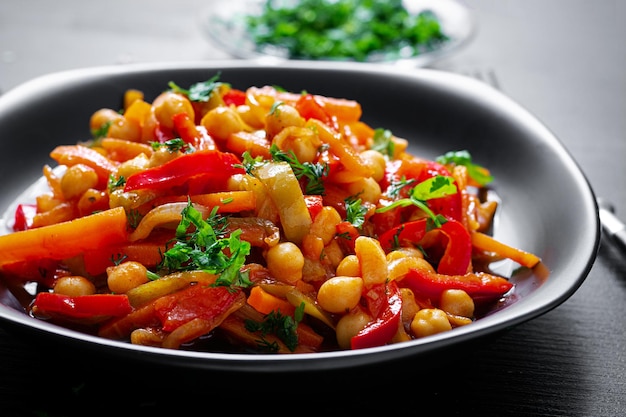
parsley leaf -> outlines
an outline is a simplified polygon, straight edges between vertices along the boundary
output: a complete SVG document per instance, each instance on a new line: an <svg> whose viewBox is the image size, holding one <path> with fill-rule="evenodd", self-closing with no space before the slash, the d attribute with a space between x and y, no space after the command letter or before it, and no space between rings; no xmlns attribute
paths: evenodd
<svg viewBox="0 0 626 417"><path fill-rule="evenodd" d="M328 164L313 163L307 162L301 163L297 158L293 150L288 153L281 150L274 144L270 147L270 153L274 161L289 163L297 179L306 178L305 194L310 195L325 195L325 188L323 182L323 177L328 176L329 168Z"/></svg>
<svg viewBox="0 0 626 417"><path fill-rule="evenodd" d="M186 95L190 101L201 102L208 102L214 90L224 83L218 82L221 73L219 73L206 81L193 84L187 89L182 88L172 81L169 82L168 85L172 91L178 93Z"/></svg>
<svg viewBox="0 0 626 417"><path fill-rule="evenodd" d="M367 212L367 207L362 204L362 200L355 197L357 196L352 196L345 199L346 215L346 220L354 226L354 227L359 228L364 224L365 220L365 215Z"/></svg>
<svg viewBox="0 0 626 417"><path fill-rule="evenodd" d="M409 193L409 197L397 200L388 206L378 208L375 212L380 213L388 211L398 207L407 207L412 205L416 206L425 212L432 220L436 227L440 227L442 223L445 223L445 217L435 215L430 209L427 204L427 200L443 197L457 193L457 189L452 177L438 175L421 182L411 189Z"/></svg>
<svg viewBox="0 0 626 417"><path fill-rule="evenodd" d="M156 151L161 148L166 148L170 152L174 153L175 152L180 151L184 153L193 153L195 150L193 146L187 143L180 138L175 138L162 142L150 142L152 149Z"/></svg>
<svg viewBox="0 0 626 417"><path fill-rule="evenodd" d="M377 151L386 156L393 157L395 148L395 144L392 139L393 137L391 131L384 129L376 129L374 132L372 149Z"/></svg>
<svg viewBox="0 0 626 417"><path fill-rule="evenodd" d="M466 166L468 171L468 175L479 184L483 186L493 181L493 176L489 174L489 171L485 168L472 162L471 154L466 150L462 150L460 151L450 151L436 158L436 161L442 164L452 164Z"/></svg>
<svg viewBox="0 0 626 417"><path fill-rule="evenodd" d="M259 345L273 351L277 351L279 347L274 344L269 343L265 338L267 334L275 334L280 340L284 342L288 349L293 352L296 348L298 344L297 325L303 319L305 305L302 302L296 309L295 313L293 318L287 315L283 315L280 311L272 311L265 316L263 321L259 322L249 319L245 320L245 326L248 331L253 332L261 332L262 341L259 341Z"/></svg>

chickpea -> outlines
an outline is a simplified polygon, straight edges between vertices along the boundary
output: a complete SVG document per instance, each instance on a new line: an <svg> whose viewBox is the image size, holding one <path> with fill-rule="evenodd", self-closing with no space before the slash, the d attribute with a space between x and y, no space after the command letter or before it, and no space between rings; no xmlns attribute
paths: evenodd
<svg viewBox="0 0 626 417"><path fill-rule="evenodd" d="M150 164L150 160L143 152L137 156L120 164L117 171L117 176L127 178L133 174L144 170L148 168Z"/></svg>
<svg viewBox="0 0 626 417"><path fill-rule="evenodd" d="M318 150L321 144L320 140L316 133L311 129L305 127L293 126L287 126L276 134L272 141L278 148L286 152L293 152L294 154L300 162L314 162L317 156Z"/></svg>
<svg viewBox="0 0 626 417"><path fill-rule="evenodd" d="M365 236L359 236L355 241L355 253L358 258L361 269L361 275L364 281L365 286L369 288L373 285L377 284L381 284L386 281L388 276L386 256L379 242L375 239Z"/></svg>
<svg viewBox="0 0 626 417"><path fill-rule="evenodd" d="M152 103L154 115L160 124L170 129L174 127L173 118L176 114L183 113L187 114L191 120L195 120L195 113L191 102L185 97L183 95L168 91L160 94Z"/></svg>
<svg viewBox="0 0 626 417"><path fill-rule="evenodd" d="M268 139L273 139L275 135L276 135L285 128L291 126L303 127L305 124L305 119L301 117L298 111L292 106L285 104L276 104L266 116L265 121L265 131L266 129Z"/></svg>
<svg viewBox="0 0 626 417"><path fill-rule="evenodd" d="M275 278L283 282L290 283L294 283L301 279L303 275L304 257L301 251L297 245L291 242L282 242L268 249L266 256L266 260L269 271Z"/></svg>
<svg viewBox="0 0 626 417"><path fill-rule="evenodd" d="M380 152L373 150L369 149L361 152L360 156L363 164L371 168L372 174L372 178L377 182L381 181L385 175L386 163L385 157Z"/></svg>
<svg viewBox="0 0 626 417"><path fill-rule="evenodd" d="M474 314L474 310L475 306L473 300L464 290L454 289L449 289L442 292L440 303L440 308L445 311L451 314L471 318Z"/></svg>
<svg viewBox="0 0 626 417"><path fill-rule="evenodd" d="M207 133L216 140L224 142L228 139L231 134L239 132L245 129L245 125L237 111L232 108L223 106L219 106L207 112L203 117L200 124L207 129Z"/></svg>
<svg viewBox="0 0 626 417"><path fill-rule="evenodd" d="M415 315L410 325L412 333L418 338L435 334L451 330L452 327L444 311L436 308L432 308L428 309L422 309L417 313Z"/></svg>
<svg viewBox="0 0 626 417"><path fill-rule="evenodd" d="M88 166L81 164L77 164L68 168L61 179L60 184L63 195L66 200L74 199L79 197L86 191L91 188L94 188L98 182L98 176L94 169Z"/></svg>
<svg viewBox="0 0 626 417"><path fill-rule="evenodd" d="M119 120L123 119L123 116L119 113L111 109L105 108L100 109L93 113L90 119L90 129L93 131L97 131L101 129L108 123L112 123Z"/></svg>
<svg viewBox="0 0 626 417"><path fill-rule="evenodd" d="M336 329L336 336L339 347L343 349L350 349L351 345L351 338L359 333L371 321L371 317L366 312L360 308L356 308L349 313L345 315L337 322Z"/></svg>
<svg viewBox="0 0 626 417"><path fill-rule="evenodd" d="M356 255L349 255L344 257L337 267L336 272L337 275L346 276L351 276L356 277L361 275L361 270L359 260Z"/></svg>
<svg viewBox="0 0 626 417"><path fill-rule="evenodd" d="M124 293L136 287L149 281L146 267L139 262L131 261L127 261L119 265L106 268L107 278L107 283L110 290L115 293Z"/></svg>
<svg viewBox="0 0 626 417"><path fill-rule="evenodd" d="M109 128L108 133L109 137L127 140L136 142L141 140L142 136L142 129L138 121L133 119L123 117L118 119L113 120Z"/></svg>
<svg viewBox="0 0 626 417"><path fill-rule="evenodd" d="M352 195L357 195L363 202L376 203L381 198L382 192L379 184L374 179L370 177L366 177L354 182L347 184L347 191Z"/></svg>
<svg viewBox="0 0 626 417"><path fill-rule="evenodd" d="M70 296L78 296L95 294L96 290L95 285L87 278L80 276L67 276L58 278L54 286L54 293Z"/></svg>
<svg viewBox="0 0 626 417"><path fill-rule="evenodd" d="M325 310L332 313L341 313L346 312L353 308L359 303L363 288L363 280L359 277L336 276L329 279L322 284L318 290L317 299L320 306Z"/></svg>
<svg viewBox="0 0 626 417"><path fill-rule="evenodd" d="M325 246L328 245L335 236L336 234L336 226L342 221L341 216L335 208L330 206L324 206L314 220L310 228L310 233L321 238Z"/></svg>

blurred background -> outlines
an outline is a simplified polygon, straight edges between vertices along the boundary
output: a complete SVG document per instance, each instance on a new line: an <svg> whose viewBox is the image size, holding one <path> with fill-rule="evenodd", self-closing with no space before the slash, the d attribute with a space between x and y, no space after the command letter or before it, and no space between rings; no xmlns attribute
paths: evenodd
<svg viewBox="0 0 626 417"><path fill-rule="evenodd" d="M474 75L488 73L494 74L501 89L537 116L562 139L577 145L570 149L583 167L594 164L603 155L594 149L593 138L600 134L625 144L621 149L626 157L626 142L623 120L626 85L626 48L622 45L626 35L626 2L614 0L465 0L461 2L473 11L476 21L476 30L472 38L461 49L428 66L434 68ZM88 66L113 65L142 62L228 59L232 56L209 41L200 25L207 9L225 7L228 1L180 0L175 2L148 0L90 2L75 0L5 0L0 3L0 91L5 91L38 76L57 71ZM591 172L591 181L601 195L608 195L611 186L595 180ZM605 166L621 176L626 174L625 164ZM571 119L587 121L572 126Z"/></svg>

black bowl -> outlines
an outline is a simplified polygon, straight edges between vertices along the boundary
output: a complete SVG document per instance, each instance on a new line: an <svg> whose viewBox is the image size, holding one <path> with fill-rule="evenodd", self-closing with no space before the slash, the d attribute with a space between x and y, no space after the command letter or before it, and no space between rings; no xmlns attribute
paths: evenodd
<svg viewBox="0 0 626 417"><path fill-rule="evenodd" d="M584 281L595 259L600 237L599 219L595 197L586 178L561 142L533 115L498 91L476 80L449 73L424 69L407 70L380 65L291 61L274 64L255 64L242 61L172 63L92 68L63 72L35 79L0 96L0 175L3 179L0 210L8 208L23 190L40 177L43 164L52 163L48 154L57 144L72 144L90 137L88 121L93 112L101 107L121 108L121 98L127 88L144 90L148 101L164 90L170 80L184 87L208 79L219 72L223 81L241 89L254 85L279 85L290 91L299 91L358 100L363 108L363 120L372 126L390 129L396 135L409 139L412 153L431 158L451 150L468 149L476 162L489 168L495 177L494 187L501 200L494 234L497 239L540 256L544 262L534 270L512 276L516 291L509 304L472 324L433 336L404 343L362 350L293 355L222 354L144 347L95 337L31 318L15 303L8 289L0 284L0 317L2 325L37 338L47 338L58 344L70 344L76 349L93 349L99 352L131 359L191 368L236 371L291 371L339 369L429 353L501 331L546 313L568 299ZM505 274L514 266L503 264Z"/></svg>

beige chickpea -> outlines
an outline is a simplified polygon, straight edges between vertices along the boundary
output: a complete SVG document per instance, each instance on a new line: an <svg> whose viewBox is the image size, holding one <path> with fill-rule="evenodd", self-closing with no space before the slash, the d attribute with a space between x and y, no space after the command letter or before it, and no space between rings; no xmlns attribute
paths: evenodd
<svg viewBox="0 0 626 417"><path fill-rule="evenodd" d="M359 236L355 241L355 253L359 261L361 271L361 275L364 281L365 286L369 289L372 285L381 284L386 281L388 276L386 256L379 242L375 239L365 236Z"/></svg>
<svg viewBox="0 0 626 417"><path fill-rule="evenodd" d="M67 276L58 278L54 286L54 293L75 297L74 296L88 295L95 294L96 288L92 281L82 276Z"/></svg>
<svg viewBox="0 0 626 417"><path fill-rule="evenodd" d="M98 182L98 176L94 169L88 166L81 164L76 164L67 169L60 181L61 190L65 199L68 200L74 199L79 197L86 191L91 188L94 188Z"/></svg>
<svg viewBox="0 0 626 417"><path fill-rule="evenodd" d="M174 127L173 118L176 114L183 113L187 114L191 120L194 120L195 114L192 103L183 95L168 91L167 92L161 93L152 103L154 114L157 120L161 125L171 129Z"/></svg>
<svg viewBox="0 0 626 417"><path fill-rule="evenodd" d="M373 179L378 182L382 180L385 174L386 164L386 160L384 156L380 152L373 150L369 149L361 152L360 156L362 161L364 165L371 168L372 174Z"/></svg>
<svg viewBox="0 0 626 417"><path fill-rule="evenodd" d="M272 143L282 150L288 153L292 152L300 162L315 162L321 142L317 134L311 129L305 127L295 126L287 126L276 134L273 138Z"/></svg>
<svg viewBox="0 0 626 417"><path fill-rule="evenodd" d="M267 133L267 137L271 139L285 128L290 126L303 127L305 124L305 119L301 117L298 111L293 106L282 103L276 103L265 117L265 129Z"/></svg>
<svg viewBox="0 0 626 417"><path fill-rule="evenodd" d="M310 228L310 233L321 238L325 246L336 236L336 226L342 221L341 216L335 208L330 206L324 206L315 218Z"/></svg>
<svg viewBox="0 0 626 417"><path fill-rule="evenodd" d="M144 154L142 153L137 156L131 159L120 164L117 171L117 177L122 177L127 178L131 175L135 173L140 172L146 169L150 166L150 159Z"/></svg>
<svg viewBox="0 0 626 417"><path fill-rule="evenodd" d="M112 121L108 131L108 136L114 138L122 139L136 142L141 140L142 136L142 128L138 121L133 119L122 117Z"/></svg>
<svg viewBox="0 0 626 417"><path fill-rule="evenodd" d="M451 314L470 318L473 317L475 306L473 300L464 290L456 289L450 289L443 291L440 301L440 308L446 312Z"/></svg>
<svg viewBox="0 0 626 417"><path fill-rule="evenodd" d="M123 116L119 113L111 109L105 108L100 109L93 113L90 119L90 129L93 131L98 131L107 125L119 120L123 119ZM108 128L107 133L108 135Z"/></svg>
<svg viewBox="0 0 626 417"><path fill-rule="evenodd" d="M109 267L106 269L107 277L107 283L110 290L114 293L124 293L136 287L149 281L146 267L139 262L131 261L127 261L115 266Z"/></svg>
<svg viewBox="0 0 626 417"><path fill-rule="evenodd" d="M443 310L435 308L430 308L426 309L422 309L416 313L410 325L411 331L415 337L423 337L451 330L452 328L446 314Z"/></svg>
<svg viewBox="0 0 626 417"><path fill-rule="evenodd" d="M348 255L343 258L339 264L336 269L336 274L343 276L351 276L356 277L361 275L361 271L359 261L357 255Z"/></svg>
<svg viewBox="0 0 626 417"><path fill-rule="evenodd" d="M336 326L336 336L339 347L343 349L350 349L352 337L356 336L362 329L366 327L371 320L371 317L363 310L359 308L356 308L339 319Z"/></svg>
<svg viewBox="0 0 626 417"><path fill-rule="evenodd" d="M304 261L304 257L301 251L297 245L291 242L282 242L268 249L266 256L266 260L268 269L272 276L283 282L290 283L294 283L301 279L303 274Z"/></svg>
<svg viewBox="0 0 626 417"><path fill-rule="evenodd" d="M317 299L320 306L325 310L332 313L344 313L355 307L359 302L362 294L363 286L363 280L359 277L336 276L329 279L322 284L318 290Z"/></svg>
<svg viewBox="0 0 626 417"><path fill-rule="evenodd" d="M357 195L363 202L376 203L381 198L382 192L379 183L371 177L366 177L354 182L347 184L347 190L350 195Z"/></svg>
<svg viewBox="0 0 626 417"><path fill-rule="evenodd" d="M216 140L224 142L228 139L231 134L239 132L245 129L245 125L241 117L235 109L224 106L219 106L207 112L203 117L200 124L205 127L208 134Z"/></svg>

